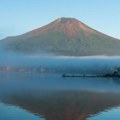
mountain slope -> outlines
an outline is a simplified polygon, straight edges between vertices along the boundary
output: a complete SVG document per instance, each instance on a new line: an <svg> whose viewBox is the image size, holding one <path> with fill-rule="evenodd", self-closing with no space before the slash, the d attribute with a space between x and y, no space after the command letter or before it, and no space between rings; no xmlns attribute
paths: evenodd
<svg viewBox="0 0 120 120"><path fill-rule="evenodd" d="M72 18L60 18L47 25L35 30L29 32L22 35L13 37L9 37L1 41L0 45L4 46L4 49L8 51L12 51L24 53L29 54L52 53L51 54L59 55L76 56L96 55L120 55L120 42L119 40L106 35L99 32L89 27L83 23L76 19Z"/></svg>

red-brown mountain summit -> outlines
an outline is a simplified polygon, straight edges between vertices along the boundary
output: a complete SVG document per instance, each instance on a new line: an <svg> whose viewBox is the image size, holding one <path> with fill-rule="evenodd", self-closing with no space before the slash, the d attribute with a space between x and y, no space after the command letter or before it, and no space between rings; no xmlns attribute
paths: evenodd
<svg viewBox="0 0 120 120"><path fill-rule="evenodd" d="M82 29L86 31L90 31L92 32L90 28L78 20L74 18L60 18L47 25L43 27L32 31L27 33L26 35L34 36L35 35L39 35L44 32L65 32L63 33L67 35L67 37L72 37L73 35L73 37L77 35L79 35L79 34L81 30Z"/></svg>
<svg viewBox="0 0 120 120"><path fill-rule="evenodd" d="M97 31L89 27L83 23L78 20L74 18L60 18L47 25L37 29L29 32L22 35L13 37L9 37L3 40L2 41L1 43L5 50L11 51L20 52L28 54L38 54L43 52L44 53L49 53L57 55L77 56L94 55L120 55L120 40L113 38Z"/></svg>

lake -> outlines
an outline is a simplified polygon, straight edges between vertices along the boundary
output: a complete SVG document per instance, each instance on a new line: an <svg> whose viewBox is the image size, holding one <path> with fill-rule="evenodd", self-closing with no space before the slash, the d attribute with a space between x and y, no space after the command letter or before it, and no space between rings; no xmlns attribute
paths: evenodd
<svg viewBox="0 0 120 120"><path fill-rule="evenodd" d="M0 120L120 120L120 79L114 78L63 78L62 79L61 74L57 74L49 73L51 74L27 73L0 73Z"/></svg>

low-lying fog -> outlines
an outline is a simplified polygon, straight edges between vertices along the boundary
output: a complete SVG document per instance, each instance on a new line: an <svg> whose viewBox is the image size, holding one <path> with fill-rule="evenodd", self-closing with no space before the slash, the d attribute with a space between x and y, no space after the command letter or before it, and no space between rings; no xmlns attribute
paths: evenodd
<svg viewBox="0 0 120 120"><path fill-rule="evenodd" d="M44 55L39 56L35 55L34 56L30 55L24 56L26 55L14 54L7 53L5 54L0 54L0 66L4 66L21 67L41 67L46 68L53 69L57 71L64 71L71 72L80 73L80 70L83 74L83 72L87 72L89 71L91 73L110 71L113 67L119 67L120 65L120 57L118 56L114 57L100 56L82 57L73 57L55 56L50 56Z"/></svg>

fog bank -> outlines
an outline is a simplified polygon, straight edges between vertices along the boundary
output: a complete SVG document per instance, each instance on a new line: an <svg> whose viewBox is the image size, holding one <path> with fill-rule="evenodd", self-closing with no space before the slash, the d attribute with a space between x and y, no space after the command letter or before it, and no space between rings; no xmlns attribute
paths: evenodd
<svg viewBox="0 0 120 120"><path fill-rule="evenodd" d="M48 68L55 71L60 71L80 73L81 72L88 72L92 73L101 72L109 71L114 67L119 67L120 65L120 57L118 56L111 57L105 56L94 56L88 57L90 56L83 57L79 57L61 56L52 56L44 55L36 56L38 55L31 56L31 55L13 54L7 53L5 54L0 54L0 66L4 66L21 67L28 67L43 68L47 69Z"/></svg>

